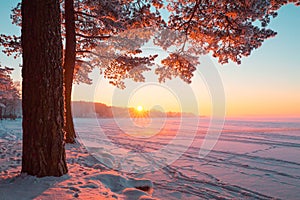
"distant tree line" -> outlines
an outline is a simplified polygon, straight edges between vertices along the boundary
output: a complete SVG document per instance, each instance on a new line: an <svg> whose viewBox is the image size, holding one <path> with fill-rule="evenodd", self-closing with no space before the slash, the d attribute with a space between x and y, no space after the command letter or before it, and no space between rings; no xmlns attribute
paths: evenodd
<svg viewBox="0 0 300 200"><path fill-rule="evenodd" d="M0 64L0 119L15 119L20 116L20 110L21 103L19 90L20 84L19 82L13 82L11 75L12 69L11 69L7 67L2 67Z"/></svg>
<svg viewBox="0 0 300 200"><path fill-rule="evenodd" d="M73 117L82 118L98 117L99 118L162 118L169 117L167 118L178 117L196 117L196 115L192 113L182 112L164 112L159 110L153 109L148 110L138 111L134 108L130 107L131 108L113 106L109 106L105 104L101 103L88 102L82 101L74 101L76 102L72 102L73 112Z"/></svg>

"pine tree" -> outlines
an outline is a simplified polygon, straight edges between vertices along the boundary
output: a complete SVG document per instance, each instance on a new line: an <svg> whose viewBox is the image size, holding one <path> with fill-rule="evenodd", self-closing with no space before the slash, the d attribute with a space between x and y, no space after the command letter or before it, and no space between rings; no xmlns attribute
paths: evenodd
<svg viewBox="0 0 300 200"><path fill-rule="evenodd" d="M60 11L59 0L22 0L22 51L23 62L22 75L23 79L22 86L23 129L23 144L22 167L22 172L40 177L47 176L60 176L67 173L67 169L65 157L63 126L63 80L62 57L62 49Z"/></svg>

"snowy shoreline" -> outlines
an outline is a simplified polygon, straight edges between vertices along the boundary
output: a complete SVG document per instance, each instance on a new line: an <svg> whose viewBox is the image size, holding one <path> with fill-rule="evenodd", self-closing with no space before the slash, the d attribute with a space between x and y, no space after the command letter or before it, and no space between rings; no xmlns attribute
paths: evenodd
<svg viewBox="0 0 300 200"><path fill-rule="evenodd" d="M49 177L39 178L20 173L21 169L21 160L22 142L19 134L9 133L9 130L0 127L0 200L13 200L20 199L24 200L37 199L55 199L59 200L70 199L104 199L151 200L156 199L151 197L153 190L153 185L150 180L129 178L115 171L108 169L86 151L79 143L75 144L66 144L66 155L69 173L61 177Z"/></svg>
<svg viewBox="0 0 300 200"><path fill-rule="evenodd" d="M142 200L151 199L152 190L153 184L148 180L128 179L117 172L108 170L95 159L86 152L77 144L67 144L66 147L67 159L69 170L68 174L61 177L49 177L39 178L20 173L21 156L18 156L22 143L18 142L13 144L6 144L11 149L15 149L12 151L7 151L5 156L0 155L7 161L5 162L1 161L0 188L0 200L31 199L55 199L59 200L76 198L77 199L126 199L131 200L138 199ZM5 145L1 140L1 148Z"/></svg>

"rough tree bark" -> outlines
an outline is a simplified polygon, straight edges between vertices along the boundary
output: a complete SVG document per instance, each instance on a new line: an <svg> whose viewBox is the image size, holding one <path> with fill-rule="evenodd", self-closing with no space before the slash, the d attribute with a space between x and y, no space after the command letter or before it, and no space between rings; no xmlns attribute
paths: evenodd
<svg viewBox="0 0 300 200"><path fill-rule="evenodd" d="M67 173L67 167L65 159L64 138L63 129L64 122L63 115L63 80L62 57L62 45L60 27L60 9L59 0L22 0L22 34L23 62L22 75L23 79L22 84L23 131L23 142L22 171L39 177L48 176L60 176Z"/></svg>
<svg viewBox="0 0 300 200"><path fill-rule="evenodd" d="M76 38L75 27L74 4L74 0L65 0L65 17L66 39L66 45L64 61L64 104L65 108L64 112L65 121L64 128L66 136L66 143L75 143L76 134L75 133L73 120L72 115L71 98L73 78L75 64L76 54Z"/></svg>

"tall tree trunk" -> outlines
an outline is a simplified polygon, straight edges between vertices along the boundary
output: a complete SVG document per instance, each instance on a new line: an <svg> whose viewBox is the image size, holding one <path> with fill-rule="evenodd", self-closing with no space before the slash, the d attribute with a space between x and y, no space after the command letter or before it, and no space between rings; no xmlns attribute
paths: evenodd
<svg viewBox="0 0 300 200"><path fill-rule="evenodd" d="M63 114L63 80L62 57L62 44L60 26L60 9L59 0L22 0L22 35L23 63L22 74L23 78L22 89L23 127L23 142L22 171L39 177L48 176L60 176L68 172L65 157L64 139L63 128L64 123Z"/></svg>
<svg viewBox="0 0 300 200"><path fill-rule="evenodd" d="M76 41L75 28L74 5L74 0L65 0L65 6L66 40L66 48L64 60L64 104L65 108L64 112L65 120L64 129L66 133L66 142L69 143L75 143L76 134L75 133L73 120L72 115L71 98L73 79L74 69L75 65L76 51Z"/></svg>

